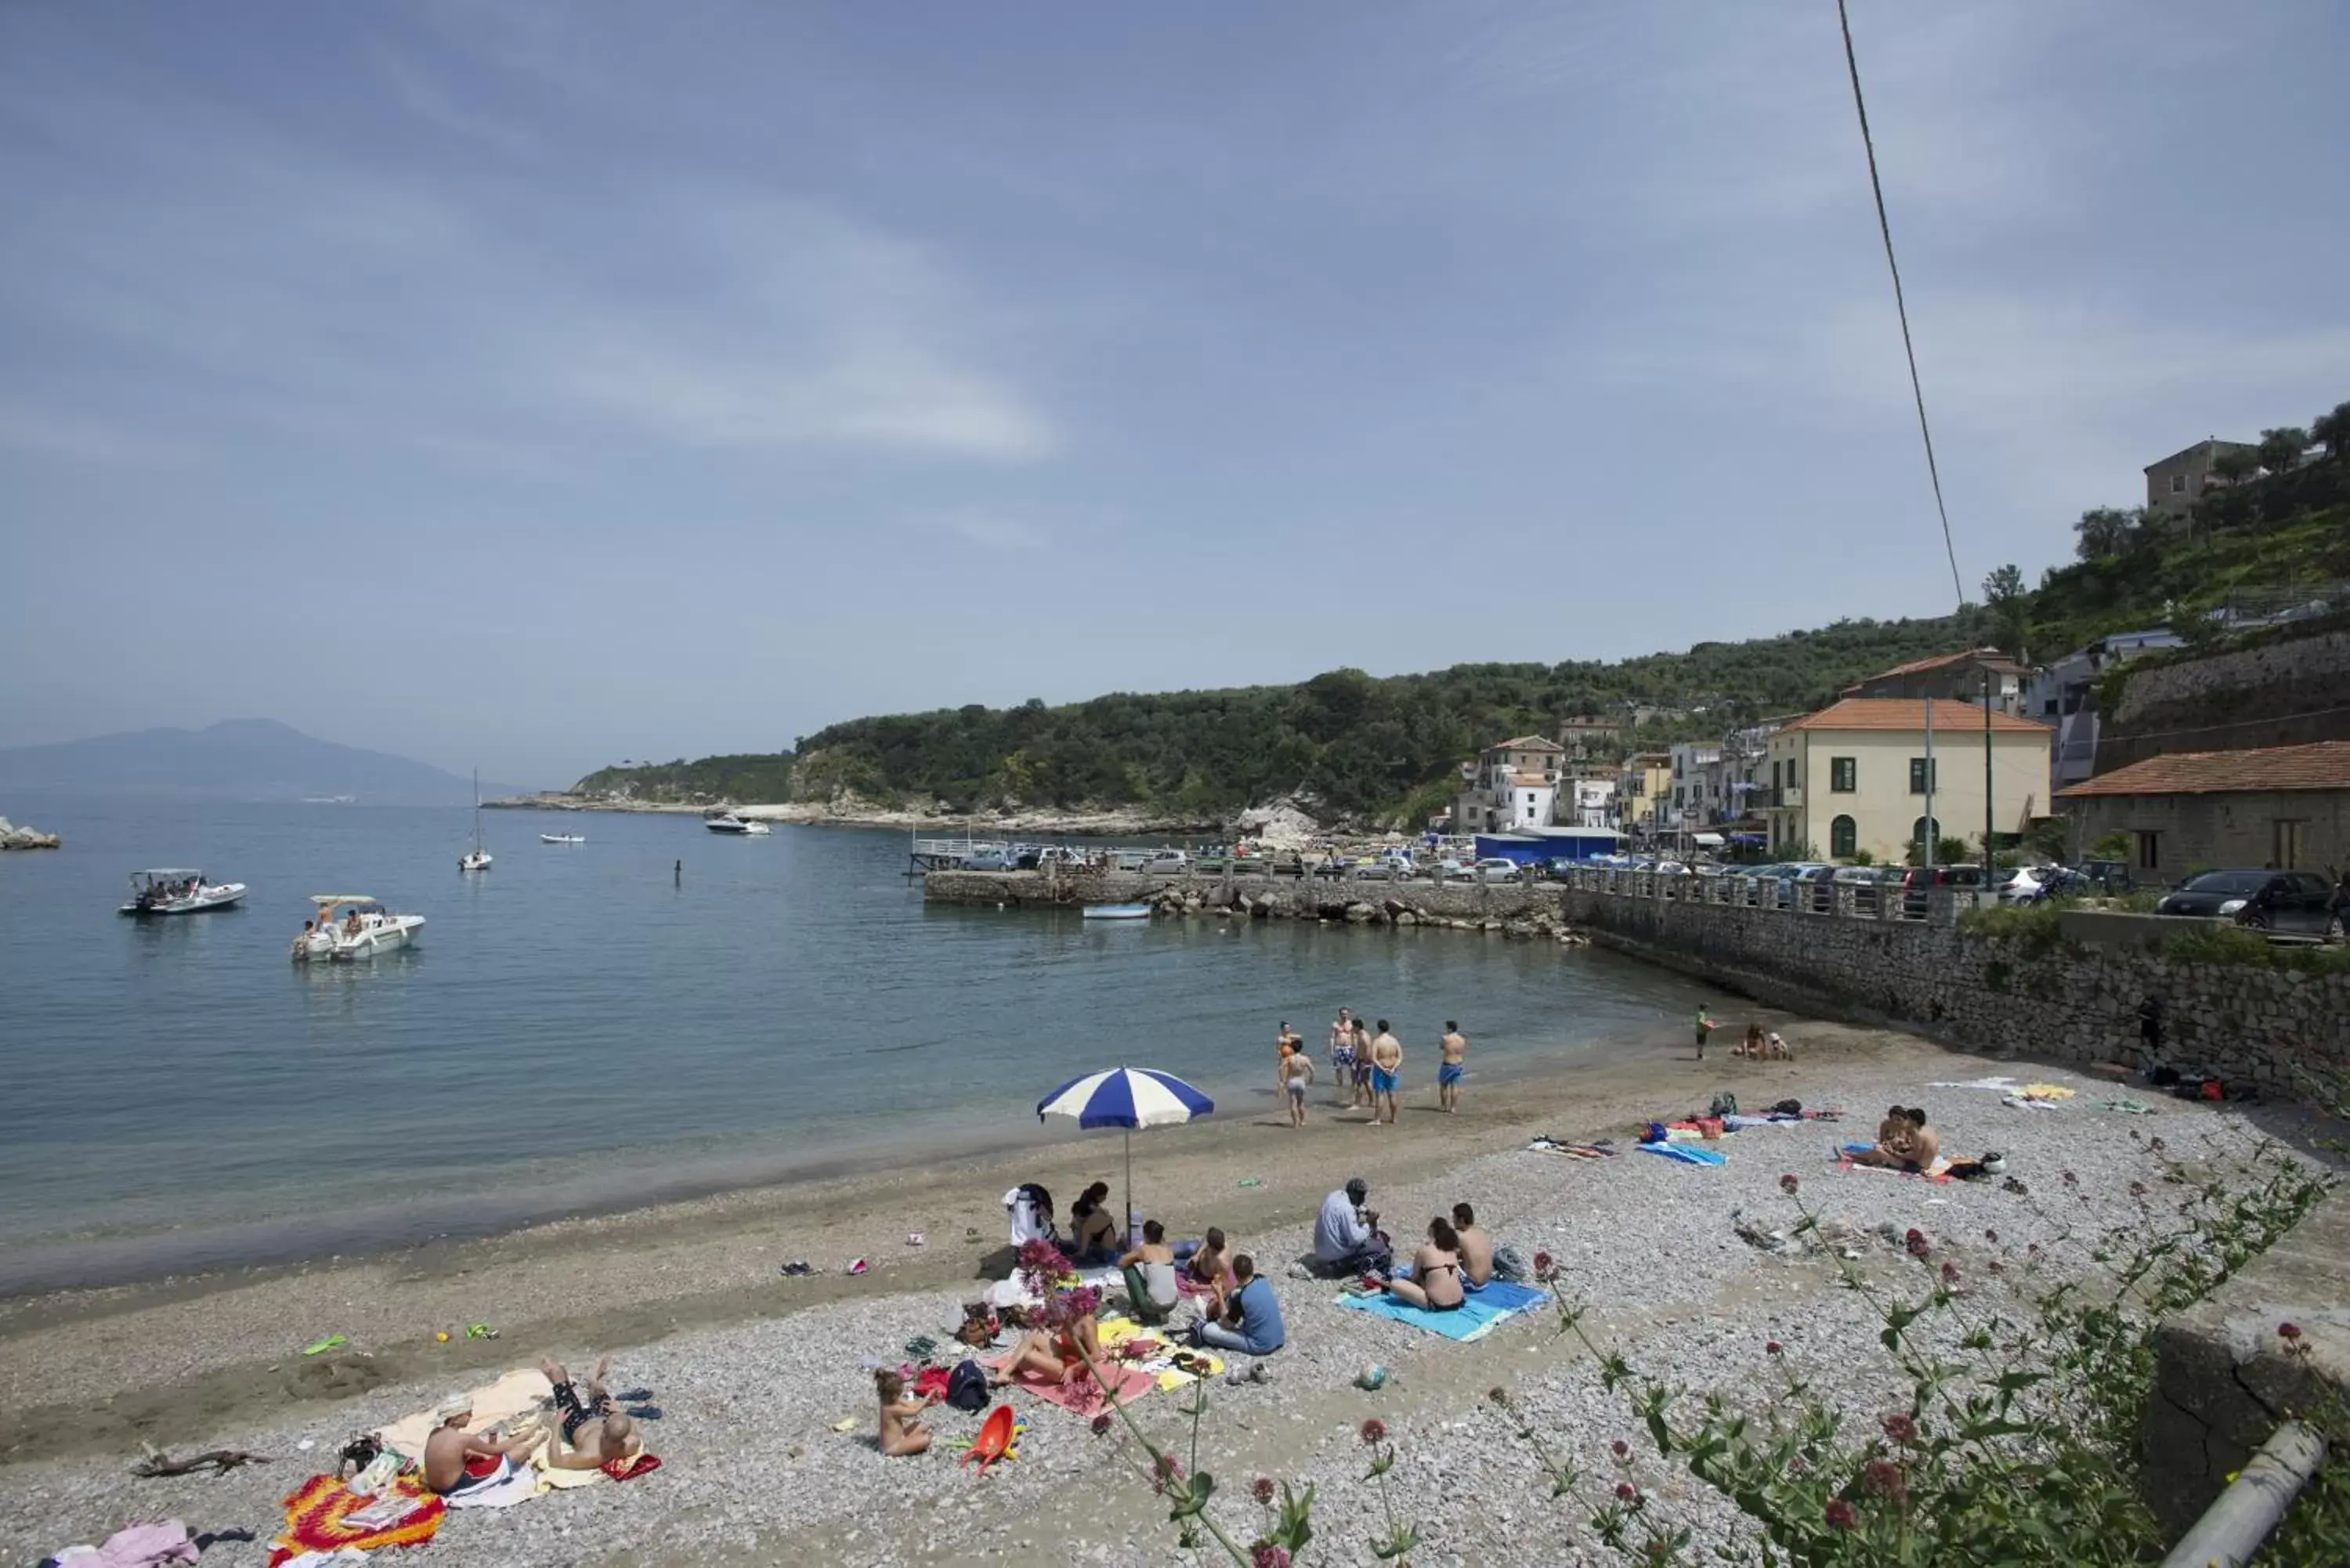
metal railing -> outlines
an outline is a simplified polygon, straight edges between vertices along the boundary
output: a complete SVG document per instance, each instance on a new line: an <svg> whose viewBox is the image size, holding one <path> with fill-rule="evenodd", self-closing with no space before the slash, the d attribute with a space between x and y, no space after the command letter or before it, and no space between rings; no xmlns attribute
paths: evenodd
<svg viewBox="0 0 2350 1568"><path fill-rule="evenodd" d="M1910 888L1897 883L1865 883L1791 877L1743 876L1731 872L1672 872L1578 867L1565 873L1569 888L1638 899L1772 910L1796 916L1889 923L1953 925L1960 909L1976 905L1973 890L1943 887Z"/></svg>

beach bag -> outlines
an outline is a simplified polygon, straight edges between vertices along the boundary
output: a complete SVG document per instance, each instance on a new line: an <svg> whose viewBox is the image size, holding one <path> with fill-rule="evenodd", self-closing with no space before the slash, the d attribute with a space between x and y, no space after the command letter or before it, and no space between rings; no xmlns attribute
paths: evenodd
<svg viewBox="0 0 2350 1568"><path fill-rule="evenodd" d="M975 1360L965 1359L957 1363L949 1376L945 1401L955 1408L972 1413L984 1409L991 1399L986 1374Z"/></svg>
<svg viewBox="0 0 2350 1568"><path fill-rule="evenodd" d="M1771 1107L1771 1114L1776 1116L1799 1116L1803 1113L1800 1102L1791 1097L1779 1102Z"/></svg>
<svg viewBox="0 0 2350 1568"><path fill-rule="evenodd" d="M1737 1099L1733 1094L1725 1091L1716 1093L1711 1099L1708 1114L1708 1118L1714 1119L1740 1114Z"/></svg>
<svg viewBox="0 0 2350 1568"><path fill-rule="evenodd" d="M1513 1282L1523 1282L1532 1278L1532 1271L1523 1256L1513 1244L1503 1243L1495 1247L1492 1255L1492 1275L1497 1280Z"/></svg>

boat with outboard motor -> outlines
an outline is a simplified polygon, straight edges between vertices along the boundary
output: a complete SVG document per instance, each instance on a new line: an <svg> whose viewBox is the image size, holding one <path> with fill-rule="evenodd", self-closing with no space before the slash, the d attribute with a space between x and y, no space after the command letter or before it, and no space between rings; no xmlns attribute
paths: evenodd
<svg viewBox="0 0 2350 1568"><path fill-rule="evenodd" d="M130 873L130 879L134 897L119 908L121 914L139 918L187 914L233 907L244 898L247 887L241 883L210 883L201 869L157 868Z"/></svg>

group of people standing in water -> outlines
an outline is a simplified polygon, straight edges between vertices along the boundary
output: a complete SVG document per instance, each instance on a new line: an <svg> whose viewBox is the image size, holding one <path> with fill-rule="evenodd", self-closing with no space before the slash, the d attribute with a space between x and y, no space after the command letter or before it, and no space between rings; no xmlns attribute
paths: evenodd
<svg viewBox="0 0 2350 1568"><path fill-rule="evenodd" d="M1392 1126L1397 1120L1405 1049L1385 1018L1371 1025L1347 1007L1340 1008L1328 1033L1328 1056L1337 1104L1343 1108L1369 1110L1368 1126ZM1277 1090L1286 1101L1291 1126L1303 1127L1306 1121L1306 1091L1315 1073L1303 1038L1284 1019L1276 1030ZM1438 1108L1449 1114L1457 1111L1468 1044L1456 1021L1447 1021L1440 1044L1440 1063L1437 1075Z"/></svg>

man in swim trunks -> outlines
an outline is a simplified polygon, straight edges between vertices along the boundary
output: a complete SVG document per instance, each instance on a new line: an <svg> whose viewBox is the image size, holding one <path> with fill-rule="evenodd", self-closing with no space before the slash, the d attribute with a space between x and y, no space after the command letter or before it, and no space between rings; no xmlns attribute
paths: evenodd
<svg viewBox="0 0 2350 1568"><path fill-rule="evenodd" d="M585 1389L572 1380L564 1367L551 1359L542 1359L541 1369L551 1384L563 1441L550 1447L547 1462L551 1469L594 1469L634 1458L638 1450L632 1418L616 1409L604 1384L609 1371L609 1356L601 1358Z"/></svg>
<svg viewBox="0 0 2350 1568"><path fill-rule="evenodd" d="M1386 1124L1393 1126L1397 1116L1397 1101L1403 1049L1399 1042L1392 1033L1388 1020L1378 1020L1378 1033L1371 1046L1373 1111L1371 1125L1380 1125L1382 1108Z"/></svg>
<svg viewBox="0 0 2350 1568"><path fill-rule="evenodd" d="M1351 1098L1356 1057L1354 1043L1354 1021L1349 1008L1341 1007L1330 1029L1328 1049L1335 1087L1344 1102Z"/></svg>
<svg viewBox="0 0 2350 1568"><path fill-rule="evenodd" d="M1472 1206L1465 1201L1452 1206L1452 1222L1459 1242L1458 1252L1462 1278L1471 1286L1481 1287L1490 1282L1494 1276L1494 1245L1489 1234L1477 1221Z"/></svg>
<svg viewBox="0 0 2350 1568"><path fill-rule="evenodd" d="M1277 1073L1281 1088L1285 1092L1291 1126L1303 1127L1305 1123L1305 1094L1313 1071L1310 1058L1284 1043Z"/></svg>
<svg viewBox="0 0 2350 1568"><path fill-rule="evenodd" d="M1373 1067L1371 1057L1372 1040L1368 1027L1361 1017L1357 1016L1354 1021L1352 1032L1355 1061L1352 1076L1356 1106L1375 1107L1371 1085Z"/></svg>
<svg viewBox="0 0 2350 1568"><path fill-rule="evenodd" d="M1457 1112L1460 1083L1464 1075L1464 1060L1467 1043L1456 1022L1448 1021L1440 1043L1441 1060L1438 1078L1440 1106L1448 1114Z"/></svg>
<svg viewBox="0 0 2350 1568"><path fill-rule="evenodd" d="M526 1460L546 1434L534 1428L492 1439L465 1430L473 1412L469 1396L456 1395L435 1407L434 1415L439 1423L426 1438L421 1469L426 1489L439 1495L456 1496L500 1483L512 1475L515 1462Z"/></svg>

